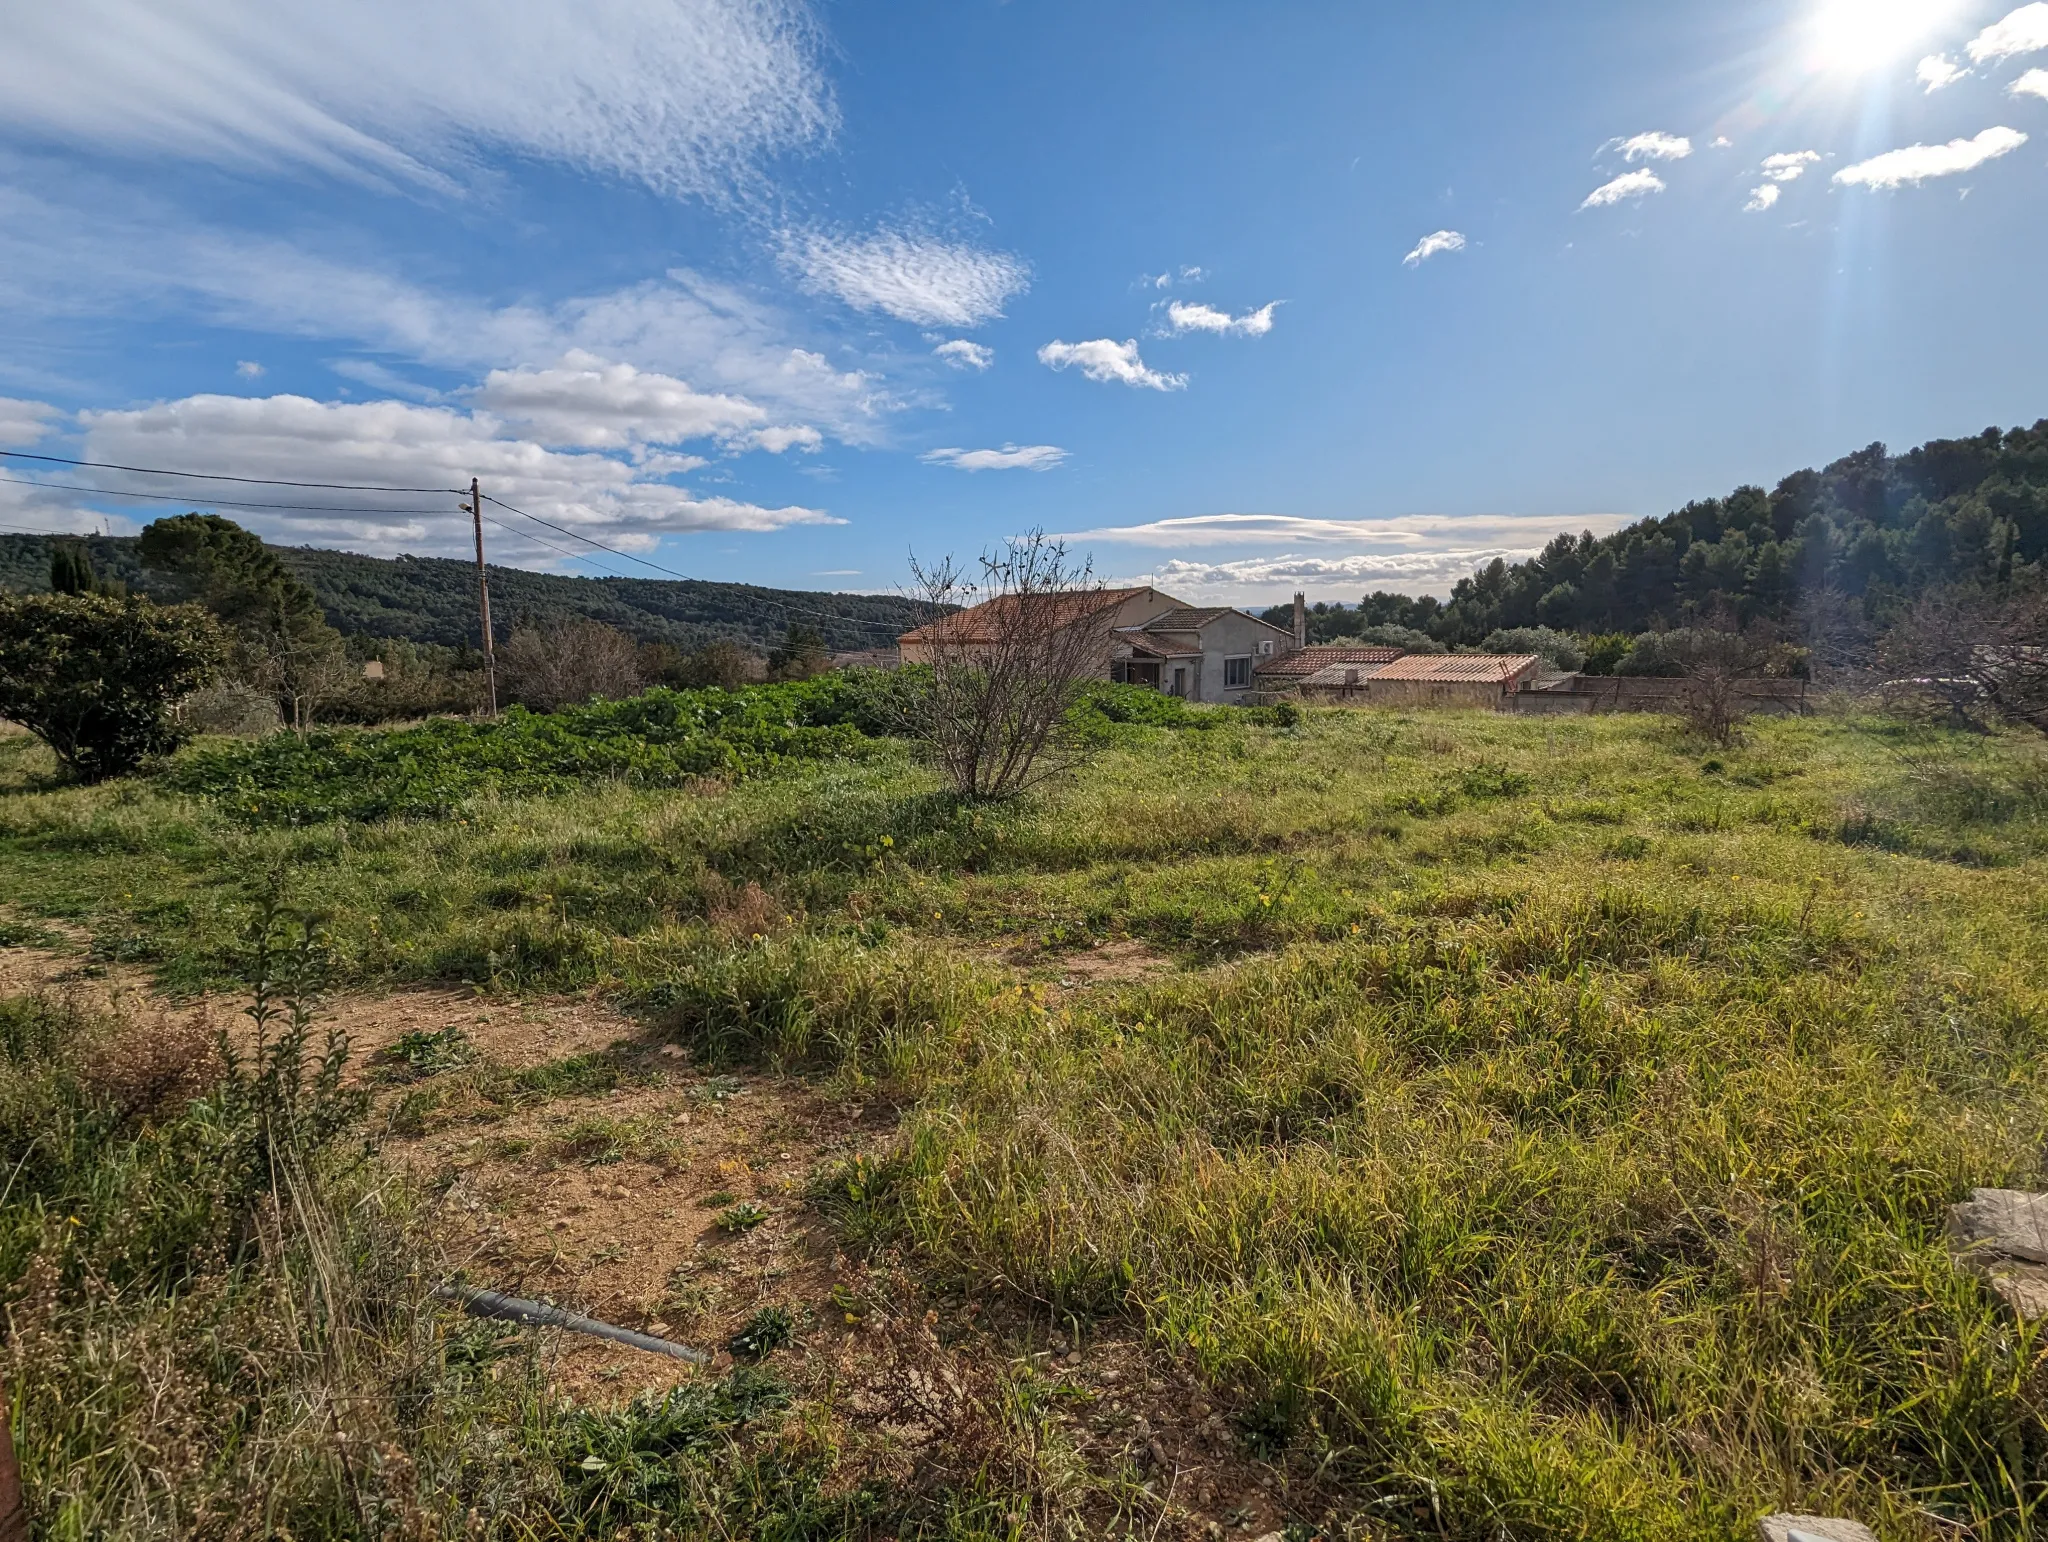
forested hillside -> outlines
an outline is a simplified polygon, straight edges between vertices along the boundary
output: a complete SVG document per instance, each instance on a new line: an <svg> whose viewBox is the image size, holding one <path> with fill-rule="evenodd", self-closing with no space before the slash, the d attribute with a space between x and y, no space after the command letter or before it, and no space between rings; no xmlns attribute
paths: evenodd
<svg viewBox="0 0 2048 1542"><path fill-rule="evenodd" d="M1725 612L1739 620L1789 620L1804 593L1826 588L1861 604L1871 622L1883 622L1901 600L1936 584L1994 581L2042 564L2048 553L2048 418L2029 429L1989 430L1974 438L1933 442L1896 457L1878 443L1823 468L1789 475L1772 491L1749 485L1605 536L1559 534L1536 558L1512 565L1499 560L1457 585L1448 604L1393 594L1368 595L1359 608L1325 607L1310 623L1317 640L1380 624L1417 627L1448 643L1473 643L1499 629L1542 625L1582 633L1639 633Z"/></svg>
<svg viewBox="0 0 2048 1542"><path fill-rule="evenodd" d="M762 651L778 644L792 623L810 626L837 652L892 646L897 635L918 623L912 603L898 597L792 591L713 581L561 576L494 567L490 571L494 622L501 635L525 620L580 618L600 621L644 642L665 642L687 650L721 639ZM404 557L383 559L318 549L275 547L278 557L316 592L331 624L342 632L456 646L476 639L476 594L474 566L450 559ZM0 533L0 591L47 590L53 537ZM134 538L83 536L96 573L147 593L166 581L143 569Z"/></svg>

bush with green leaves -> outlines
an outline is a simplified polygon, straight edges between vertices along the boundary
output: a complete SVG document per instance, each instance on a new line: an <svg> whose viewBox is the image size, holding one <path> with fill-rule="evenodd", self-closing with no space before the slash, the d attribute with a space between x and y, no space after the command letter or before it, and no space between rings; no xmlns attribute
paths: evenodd
<svg viewBox="0 0 2048 1542"><path fill-rule="evenodd" d="M144 599L81 593L0 596L0 716L23 726L47 743L67 771L82 781L96 781L135 769L148 759L175 750L187 736L174 713L177 704L216 676L226 651L227 638L206 613L194 606L160 607Z"/></svg>
<svg viewBox="0 0 2048 1542"><path fill-rule="evenodd" d="M595 702L542 715L515 708L492 721L445 719L390 733L332 730L205 749L183 758L165 774L170 785L206 798L251 824L296 824L340 818L442 817L474 797L565 793L590 782L617 781L639 786L674 786L700 777L748 778L785 761L857 756L875 735L889 731L899 712L891 697L905 687L876 671L855 671L735 691L656 689L625 701Z"/></svg>

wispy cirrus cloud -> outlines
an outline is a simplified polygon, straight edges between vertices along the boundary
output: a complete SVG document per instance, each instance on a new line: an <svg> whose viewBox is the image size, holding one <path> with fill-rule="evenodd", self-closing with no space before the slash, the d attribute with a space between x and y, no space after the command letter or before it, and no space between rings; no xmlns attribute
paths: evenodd
<svg viewBox="0 0 2048 1542"><path fill-rule="evenodd" d="M1068 456L1068 451L1049 445L1021 446L1007 444L1000 449L970 450L950 447L931 450L920 457L926 463L942 465L969 472L1004 470L1048 471L1060 465Z"/></svg>
<svg viewBox="0 0 2048 1542"><path fill-rule="evenodd" d="M1665 161L1686 159L1693 153L1693 145L1689 138L1662 132L1647 132L1627 138L1613 140L1603 147L1603 153L1618 151L1625 162L1633 164L1639 161Z"/></svg>
<svg viewBox="0 0 2048 1542"><path fill-rule="evenodd" d="M1056 371L1077 367L1088 380L1106 383L1116 383L1162 391L1178 391L1187 385L1187 375L1160 372L1144 364L1136 339L1119 342L1110 339L1097 339L1074 343L1055 340L1038 349L1039 362Z"/></svg>
<svg viewBox="0 0 2048 1542"><path fill-rule="evenodd" d="M1169 330L1178 336L1198 331L1225 336L1261 337L1272 331L1278 300L1237 316L1203 303L1191 303L1174 300L1168 304L1166 312Z"/></svg>
<svg viewBox="0 0 2048 1542"><path fill-rule="evenodd" d="M1436 256L1464 251L1467 246L1467 238L1458 231L1444 229L1426 236L1404 257L1403 264L1412 268L1416 267Z"/></svg>
<svg viewBox="0 0 2048 1542"><path fill-rule="evenodd" d="M640 184L664 194L721 197L750 180L764 157L824 142L837 130L837 107L819 62L816 29L802 0L593 0L578 7L497 4L489 0L355 0L343 7L312 0L69 0L62 6L25 6L9 17L8 47L0 53L0 120L42 139L152 159L175 157L254 170L311 170L359 180L450 187L469 177L480 151L498 149Z"/></svg>
<svg viewBox="0 0 2048 1542"><path fill-rule="evenodd" d="M1624 173L1597 188L1587 196L1580 206L1581 210L1608 207L1633 199L1639 199L1647 195L1664 191L1667 185L1651 170L1644 168Z"/></svg>
<svg viewBox="0 0 2048 1542"><path fill-rule="evenodd" d="M974 327L1001 316L1005 303L1029 287L1030 266L1017 256L915 229L885 230L854 236L815 231L788 233L784 239L784 258L807 291L836 298L857 310L883 314L921 326Z"/></svg>
<svg viewBox="0 0 2048 1542"><path fill-rule="evenodd" d="M1837 171L1833 181L1844 186L1862 186L1877 190L1894 190L1932 179L1968 173L2025 145L2028 135L2006 127L1993 127L1969 139L1957 139L1943 145L1915 145L1891 151Z"/></svg>
<svg viewBox="0 0 2048 1542"><path fill-rule="evenodd" d="M994 350L988 346L964 339L953 339L941 343L933 349L934 355L957 369L971 369L979 372L988 370L994 362Z"/></svg>
<svg viewBox="0 0 2048 1542"><path fill-rule="evenodd" d="M2012 11L1999 21L1981 31L1970 43L1967 50L1973 62L1984 64L2048 49L2048 3L2036 2Z"/></svg>

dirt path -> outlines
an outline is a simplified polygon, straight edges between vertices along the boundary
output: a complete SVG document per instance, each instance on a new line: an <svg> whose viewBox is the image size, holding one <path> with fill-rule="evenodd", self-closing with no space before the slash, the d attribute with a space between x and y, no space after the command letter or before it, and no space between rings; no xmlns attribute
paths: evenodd
<svg viewBox="0 0 2048 1542"><path fill-rule="evenodd" d="M884 1152L898 1129L900 1109L799 1079L712 1071L597 996L506 999L446 988L333 998L320 1015L350 1036L355 1073L372 1092L381 1154L418 1185L450 1265L471 1283L538 1298L713 1352L717 1371L733 1364L729 1342L765 1308L786 1311L794 1342L770 1360L806 1401L832 1408L865 1467L903 1482L927 1481L953 1461L1001 1462L1003 1379L1025 1367L1047 1387L1058 1439L1091 1475L1083 1534L1258 1538L1282 1523L1279 1478L1241 1453L1224 1418L1198 1387L1122 1330L1075 1342L1015 1301L935 1298L901 1258L851 1258L813 1195L852 1158ZM54 990L139 1021L235 1028L242 1001L226 996L172 1003L136 968L90 962L83 933L43 922L49 946L0 947L0 995ZM700 1375L684 1363L562 1333L551 1353L563 1389L580 1400L609 1403ZM1148 948L1110 945L1093 953L1017 961L1051 993L1112 984L1172 966ZM436 1039L411 1065L392 1051Z"/></svg>

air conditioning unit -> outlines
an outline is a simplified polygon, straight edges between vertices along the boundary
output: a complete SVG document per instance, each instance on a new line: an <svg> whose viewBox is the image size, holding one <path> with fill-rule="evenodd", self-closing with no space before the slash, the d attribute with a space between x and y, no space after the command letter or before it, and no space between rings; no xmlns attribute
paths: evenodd
<svg viewBox="0 0 2048 1542"><path fill-rule="evenodd" d="M1258 651L1261 657L1269 657L1273 655L1274 647L1272 640L1259 640Z"/></svg>

